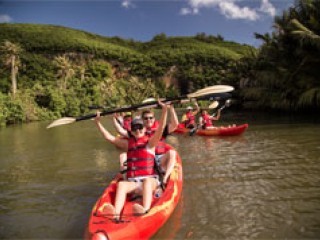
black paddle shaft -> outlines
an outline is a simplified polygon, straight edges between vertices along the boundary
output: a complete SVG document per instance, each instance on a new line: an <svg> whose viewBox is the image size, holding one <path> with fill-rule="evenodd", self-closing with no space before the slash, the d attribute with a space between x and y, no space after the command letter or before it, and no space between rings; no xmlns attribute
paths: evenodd
<svg viewBox="0 0 320 240"><path fill-rule="evenodd" d="M154 102L149 102L135 105L127 107L120 108L104 111L100 113L101 116L108 115L115 113L122 112L126 112L135 110L146 107L155 107L159 106L157 101L152 101ZM230 96L230 94L226 93L209 93L209 94L197 97L195 97L195 99L200 100L208 100L206 99L213 100L219 100L224 99ZM187 96L189 95L185 95L177 97L169 98L168 98L162 101L162 102L167 103L171 103L180 102L181 100L191 98ZM96 113L92 113L84 116L77 117L75 121L79 121L91 119L96 117Z"/></svg>
<svg viewBox="0 0 320 240"><path fill-rule="evenodd" d="M158 106L158 102L156 101L152 101L154 102L149 102L135 105L127 107L120 108L104 111L99 114L102 116L109 115L115 113L122 112L126 112L136 110L140 108L147 107L156 107ZM96 117L96 113L92 113L84 116L77 117L75 121L79 121L91 119ZM167 99L162 102L166 103L171 102L176 102L186 98L185 96L180 96L182 97L171 98L173 99Z"/></svg>

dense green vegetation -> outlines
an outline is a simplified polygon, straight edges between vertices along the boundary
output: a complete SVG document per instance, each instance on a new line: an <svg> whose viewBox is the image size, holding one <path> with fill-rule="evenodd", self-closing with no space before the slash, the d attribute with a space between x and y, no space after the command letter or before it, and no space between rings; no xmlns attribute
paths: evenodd
<svg viewBox="0 0 320 240"><path fill-rule="evenodd" d="M320 0L301 0L296 2L295 6L283 12L282 16L275 17L274 26L275 31L271 34L256 34L257 38L262 40L263 44L260 48L257 54L242 59L237 66L236 73L241 79L244 88L242 92L247 107L264 108L293 111L319 111L320 103L320 18Z"/></svg>
<svg viewBox="0 0 320 240"><path fill-rule="evenodd" d="M210 85L228 82L228 73L235 61L252 51L252 47L224 41L221 37L207 36L201 33L194 37L168 37L163 34L155 36L152 41L144 43L116 38L107 38L77 30L57 26L26 24L0 24L1 61L0 84L2 111L0 117L0 123L3 124L57 118L63 116L76 116L87 112L90 105L117 106L132 104L140 102L146 97L153 96L167 97L189 92Z"/></svg>
<svg viewBox="0 0 320 240"><path fill-rule="evenodd" d="M113 107L141 102L145 97L166 97L191 92L203 87L216 84L228 84L237 88L236 95L241 100L243 107L250 108L278 109L292 111L319 111L320 101L319 63L320 59L320 0L301 0L274 20L275 31L270 34L255 34L263 43L259 50L247 45L226 41L220 36L213 36L200 33L193 37L169 37L164 34L157 35L149 42L141 42L113 37L104 37L81 31L58 26L27 24L0 24L0 125L23 122L57 118L63 116L76 116L88 112L89 105L101 105Z"/></svg>

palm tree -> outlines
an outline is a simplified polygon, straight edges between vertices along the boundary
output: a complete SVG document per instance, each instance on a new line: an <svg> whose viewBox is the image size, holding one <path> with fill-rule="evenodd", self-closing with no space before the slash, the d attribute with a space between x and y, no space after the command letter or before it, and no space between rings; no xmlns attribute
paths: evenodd
<svg viewBox="0 0 320 240"><path fill-rule="evenodd" d="M15 44L7 40L0 46L0 52L2 56L3 54L3 60L5 65L10 67L11 69L11 79L12 87L11 87L13 96L14 98L17 90L17 74L19 69L20 63L19 56L23 50L20 46L19 44Z"/></svg>
<svg viewBox="0 0 320 240"><path fill-rule="evenodd" d="M293 73L304 81L298 81L301 88L298 104L302 106L311 106L313 105L320 106L320 82L317 80L320 73L319 69L320 59L319 55L320 51L320 1L308 0L301 1L298 2L295 8L296 13L290 21L290 30L289 34L297 41L297 55L301 61Z"/></svg>
<svg viewBox="0 0 320 240"><path fill-rule="evenodd" d="M254 68L254 78L250 77L250 83L251 89L247 89L249 93L259 93L253 88L257 87L263 91L260 97L256 98L258 105L262 105L267 107L292 110L307 108L311 109L320 106L320 82L318 82L320 58L320 0L298 0L294 6L283 12L283 16L276 16L273 26L275 30L271 35L267 34L255 34L256 38L263 40L263 45L260 47L258 56ZM251 94L244 94L249 97Z"/></svg>
<svg viewBox="0 0 320 240"><path fill-rule="evenodd" d="M67 86L67 82L75 73L72 64L69 59L65 56L56 56L54 59L54 63L58 69L58 71L57 75L60 79L59 86L61 91L62 90L66 90Z"/></svg>

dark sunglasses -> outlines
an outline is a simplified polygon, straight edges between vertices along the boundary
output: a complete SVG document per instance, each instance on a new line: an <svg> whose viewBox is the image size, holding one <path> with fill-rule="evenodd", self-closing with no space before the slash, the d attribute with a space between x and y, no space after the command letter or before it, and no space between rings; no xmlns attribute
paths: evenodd
<svg viewBox="0 0 320 240"><path fill-rule="evenodd" d="M142 118L145 120L149 120L147 119L152 120L154 117L149 116L151 117L146 117Z"/></svg>
<svg viewBox="0 0 320 240"><path fill-rule="evenodd" d="M137 124L138 125L134 125L131 127L131 131L142 130L143 129L143 125Z"/></svg>

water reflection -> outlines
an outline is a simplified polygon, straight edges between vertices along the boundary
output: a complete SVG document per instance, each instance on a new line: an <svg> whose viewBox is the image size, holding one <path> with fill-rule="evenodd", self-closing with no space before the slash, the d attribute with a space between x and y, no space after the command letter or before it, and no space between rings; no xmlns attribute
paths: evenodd
<svg viewBox="0 0 320 240"><path fill-rule="evenodd" d="M319 134L320 126L316 124L256 124L252 124L244 135L232 137L205 137L182 135L171 135L168 140L178 151L183 161L184 181L182 199L166 225L155 235L154 239L295 239L317 238L320 234L320 159ZM90 212L95 202L119 168L118 150L106 143L95 128L93 123L89 121L69 126L46 130L46 124L38 123L1 129L0 143L0 238L57 238L82 238Z"/></svg>
<svg viewBox="0 0 320 240"><path fill-rule="evenodd" d="M185 184L190 188L183 188L186 192L186 207L189 211L183 219L193 230L193 238L210 239L219 239L288 238L316 237L319 232L319 208L314 206L320 203L319 175L320 171L319 165L309 164L320 155L317 147L319 138L316 134L308 135L308 151L299 133L283 134L284 130L279 132L269 127L269 131L249 132L245 135L237 138L223 138L216 139L194 140L205 144L199 145L198 158L193 154L185 155L184 162ZM308 210L297 213L296 209L301 207ZM194 150L191 143L188 147ZM188 232L188 228L183 231Z"/></svg>

